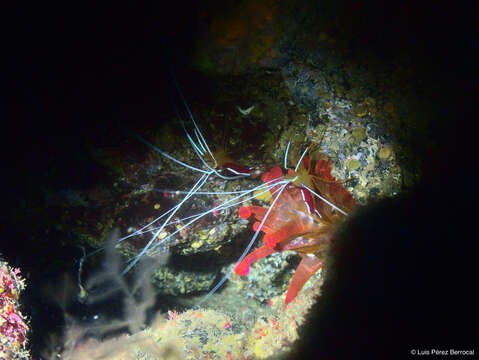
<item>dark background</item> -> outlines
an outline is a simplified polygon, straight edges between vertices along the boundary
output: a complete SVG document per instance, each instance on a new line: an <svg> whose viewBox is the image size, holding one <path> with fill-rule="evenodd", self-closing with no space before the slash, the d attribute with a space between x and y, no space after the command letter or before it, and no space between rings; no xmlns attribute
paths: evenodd
<svg viewBox="0 0 479 360"><path fill-rule="evenodd" d="M234 5L236 1L218 2L211 1L193 1L161 2L156 3L119 1L113 2L52 2L2 6L3 26L2 36L3 82L4 93L2 97L4 116L4 144L8 162L11 167L33 173L48 166L51 160L65 165L65 171L74 171L74 158L84 137L100 142L115 138L120 133L118 124L124 124L139 127L148 122L161 121L165 108L170 109L171 82L167 70L167 63L174 64L175 71L186 94L201 91L201 84L192 81L186 68L193 50L193 43L201 30L200 11L222 13L229 4ZM355 1L341 0L319 2L322 16L317 22L338 19L344 37L349 37L354 47L371 50L376 55L388 62L393 52L409 53L419 68L423 68L423 78L437 85L438 92L436 105L440 108L436 136L443 137L445 142L460 141L457 137L464 136L464 132L453 137L449 131L462 130L471 119L466 116L477 89L474 81L476 53L479 46L477 36L477 23L473 17L472 2L408 1L390 4L378 1Z"/></svg>

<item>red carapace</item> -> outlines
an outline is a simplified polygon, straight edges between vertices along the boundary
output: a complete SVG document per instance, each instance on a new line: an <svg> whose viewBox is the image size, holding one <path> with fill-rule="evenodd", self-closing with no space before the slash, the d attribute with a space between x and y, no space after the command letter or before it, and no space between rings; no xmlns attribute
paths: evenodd
<svg viewBox="0 0 479 360"><path fill-rule="evenodd" d="M248 274L250 264L273 253L288 250L292 250L298 253L302 259L292 278L285 300L285 305L292 301L310 277L323 266L323 262L331 241L335 235L335 226L355 205L355 201L342 185L331 174L331 165L329 160L323 157L313 160L307 155L296 170L288 169L288 175L283 175L282 169L278 167L273 168L262 176L263 182L271 182L288 179L290 183L286 185L271 209L261 229L264 234L263 245L250 253L240 262L235 267L235 273L241 276ZM255 232L267 213L268 208L258 206L240 207L239 214L243 219L252 216L257 220L253 225ZM273 194L271 204L278 195L279 184L269 191Z"/></svg>

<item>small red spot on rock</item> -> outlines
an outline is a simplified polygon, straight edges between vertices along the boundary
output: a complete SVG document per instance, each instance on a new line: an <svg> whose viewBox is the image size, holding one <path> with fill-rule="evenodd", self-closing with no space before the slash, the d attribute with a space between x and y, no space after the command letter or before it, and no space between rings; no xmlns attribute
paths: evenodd
<svg viewBox="0 0 479 360"><path fill-rule="evenodd" d="M250 217L251 216L251 212L248 207L240 207L240 209L238 211L239 216L244 219L246 219Z"/></svg>

